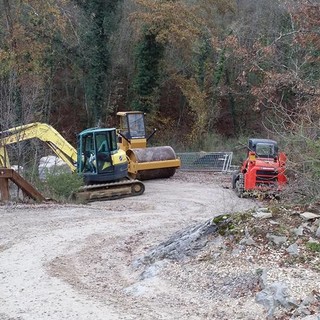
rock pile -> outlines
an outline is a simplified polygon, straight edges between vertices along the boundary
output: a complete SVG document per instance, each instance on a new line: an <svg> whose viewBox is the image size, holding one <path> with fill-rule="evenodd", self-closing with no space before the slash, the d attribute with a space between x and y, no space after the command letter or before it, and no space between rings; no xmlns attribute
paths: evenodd
<svg viewBox="0 0 320 320"><path fill-rule="evenodd" d="M267 319L308 319L312 320L320 318L320 297L318 280L314 279L316 288L308 287L301 291L301 296L292 298L290 292L294 284L287 285L287 279L282 279L275 281L271 278L267 281L267 270L271 264L274 273L277 267L283 271L301 267L314 272L320 272L320 215L317 213L277 207L279 208L261 208L255 211L235 214L218 216L205 222L176 233L166 241L153 248L145 255L135 261L135 268L145 268L141 275L146 275L146 270L152 270L152 266L156 267L158 274L159 268L167 266L166 262L171 261L184 264L186 260L202 262L206 261L213 265L218 262L219 258L229 257L229 265L243 260L255 267L260 266L254 270L250 271L244 269L239 271L236 276L232 276L226 271L222 280L213 276L217 283L221 282L222 286L214 287L214 292L218 291L226 296L234 297L238 294L245 296L255 295L255 302L265 307ZM241 266L234 266L238 270ZM302 296L303 292L308 296Z"/></svg>

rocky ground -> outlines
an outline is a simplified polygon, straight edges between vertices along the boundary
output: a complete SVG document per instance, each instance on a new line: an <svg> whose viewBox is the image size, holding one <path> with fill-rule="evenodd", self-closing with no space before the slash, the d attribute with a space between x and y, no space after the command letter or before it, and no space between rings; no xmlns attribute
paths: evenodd
<svg viewBox="0 0 320 320"><path fill-rule="evenodd" d="M97 202L86 205L65 205L51 204L31 205L10 203L0 206L0 320L71 319L280 319L319 319L320 285L318 279L320 266L319 259L319 211L317 207L300 208L272 202L262 202L252 199L238 199L230 188L230 175L180 172L170 179L146 182L146 192L143 196L105 202Z"/></svg>

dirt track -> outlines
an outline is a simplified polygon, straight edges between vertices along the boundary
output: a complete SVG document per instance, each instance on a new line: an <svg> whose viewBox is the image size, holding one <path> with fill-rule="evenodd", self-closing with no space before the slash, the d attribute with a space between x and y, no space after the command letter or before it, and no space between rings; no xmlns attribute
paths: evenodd
<svg viewBox="0 0 320 320"><path fill-rule="evenodd" d="M223 188L213 175L209 180L201 174L195 175L178 173L173 179L146 182L146 190L143 196L105 202L97 202L87 205L6 205L0 207L0 320L80 319L87 320L112 319L222 319L215 311L214 297L208 295L205 288L192 279L192 265L179 265L165 260L144 271L136 267L135 261L152 247L169 238L173 233L222 213L240 211L257 205L253 201L237 198L231 190Z"/></svg>

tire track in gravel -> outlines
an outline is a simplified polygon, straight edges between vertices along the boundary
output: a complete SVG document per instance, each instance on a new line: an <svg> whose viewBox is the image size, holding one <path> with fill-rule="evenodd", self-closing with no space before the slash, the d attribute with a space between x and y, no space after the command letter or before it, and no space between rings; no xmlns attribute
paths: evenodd
<svg viewBox="0 0 320 320"><path fill-rule="evenodd" d="M178 305L168 306L164 302L170 299L170 284L149 279L141 287L137 284L138 274L134 272L131 263L149 248L166 239L173 233L195 223L203 221L222 213L243 210L256 205L253 201L238 198L229 190L225 190L213 183L185 182L173 179L146 182L146 192L142 196L106 202L96 202L86 206L67 205L63 206L15 207L10 208L0 207L0 247L4 249L0 253L0 315L26 320L53 319L61 320L138 319L175 319L171 313L178 310ZM139 300L139 289L146 290L144 298ZM177 295L176 289L172 288L172 294ZM180 314L189 314L187 310ZM102 287L109 283L110 287ZM164 299L157 300L162 295Z"/></svg>

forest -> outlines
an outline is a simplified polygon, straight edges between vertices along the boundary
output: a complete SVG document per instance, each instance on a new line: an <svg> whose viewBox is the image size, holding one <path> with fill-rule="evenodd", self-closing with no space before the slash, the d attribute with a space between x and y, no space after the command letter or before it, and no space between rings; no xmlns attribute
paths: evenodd
<svg viewBox="0 0 320 320"><path fill-rule="evenodd" d="M43 122L51 124L71 142L75 144L76 134L85 128L97 126L117 127L116 112L127 110L140 110L146 112L149 128L159 128L158 143L170 144L178 151L229 151L246 142L249 137L271 138L279 141L281 150L287 153L291 195L311 201L320 201L320 95L320 2L316 0L128 0L18 0L0 0L0 131L30 122ZM43 153L35 143L31 143L32 156ZM25 148L19 147L16 152L19 157L26 158Z"/></svg>

